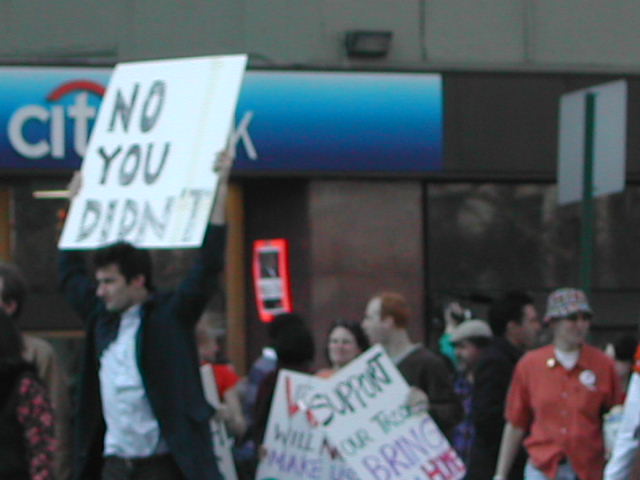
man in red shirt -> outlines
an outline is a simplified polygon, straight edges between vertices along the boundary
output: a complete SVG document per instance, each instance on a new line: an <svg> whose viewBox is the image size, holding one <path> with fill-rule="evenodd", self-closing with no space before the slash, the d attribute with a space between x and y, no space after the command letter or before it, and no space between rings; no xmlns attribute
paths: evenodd
<svg viewBox="0 0 640 480"><path fill-rule="evenodd" d="M602 413L620 402L622 391L613 363L602 351L585 344L592 313L586 297L581 290L565 288L555 291L549 296L545 321L553 331L552 344L532 351L524 356L517 365L508 396L505 415L507 420L504 431L494 480L506 479L518 447L523 440L529 456L525 474L526 479L561 479L602 480L604 464L604 451L602 431Z"/></svg>

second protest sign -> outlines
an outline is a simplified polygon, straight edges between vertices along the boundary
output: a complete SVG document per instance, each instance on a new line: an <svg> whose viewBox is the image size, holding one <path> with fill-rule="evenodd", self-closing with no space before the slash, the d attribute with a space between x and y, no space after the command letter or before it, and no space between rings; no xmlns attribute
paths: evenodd
<svg viewBox="0 0 640 480"><path fill-rule="evenodd" d="M262 460L256 479L261 480L354 480L459 480L466 474L464 465L430 416L422 411L413 411L407 404L409 386L383 349L375 345L328 379L282 370L279 374L264 442L267 454Z"/></svg>

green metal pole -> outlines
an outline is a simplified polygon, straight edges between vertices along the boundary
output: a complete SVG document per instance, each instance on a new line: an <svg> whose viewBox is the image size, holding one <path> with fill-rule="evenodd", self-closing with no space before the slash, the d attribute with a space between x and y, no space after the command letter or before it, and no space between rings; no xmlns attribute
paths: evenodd
<svg viewBox="0 0 640 480"><path fill-rule="evenodd" d="M583 290L588 294L591 292L592 278L592 270L594 243L595 214L593 194L594 148L595 114L595 99L596 95L593 93L587 93L585 107L585 123L584 156L583 189L582 206L580 276L580 283Z"/></svg>

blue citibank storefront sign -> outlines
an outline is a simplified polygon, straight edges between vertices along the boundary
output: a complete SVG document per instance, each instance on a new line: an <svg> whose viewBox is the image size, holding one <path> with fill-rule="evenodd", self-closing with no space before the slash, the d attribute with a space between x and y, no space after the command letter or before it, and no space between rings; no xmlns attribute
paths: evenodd
<svg viewBox="0 0 640 480"><path fill-rule="evenodd" d="M435 74L274 71L248 71L245 76L237 110L238 157L234 169L238 173L283 172L294 173L317 172L420 172L441 170L443 161L443 100L441 75ZM110 69L37 67L1 67L0 72L0 169L4 171L79 169L89 134L111 73Z"/></svg>

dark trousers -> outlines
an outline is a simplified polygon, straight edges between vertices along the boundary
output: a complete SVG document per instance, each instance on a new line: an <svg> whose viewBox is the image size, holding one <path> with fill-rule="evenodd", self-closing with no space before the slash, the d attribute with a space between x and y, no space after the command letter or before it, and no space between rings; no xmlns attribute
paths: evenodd
<svg viewBox="0 0 640 480"><path fill-rule="evenodd" d="M124 459L119 457L111 456L105 457L102 471L101 480L184 480L184 477L170 454L167 454L138 459Z"/></svg>

